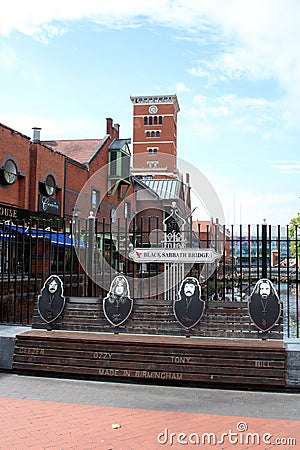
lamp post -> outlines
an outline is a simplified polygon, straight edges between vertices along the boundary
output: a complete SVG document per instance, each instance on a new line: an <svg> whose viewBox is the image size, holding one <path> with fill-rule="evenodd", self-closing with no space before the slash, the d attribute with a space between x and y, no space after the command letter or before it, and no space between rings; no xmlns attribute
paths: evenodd
<svg viewBox="0 0 300 450"><path fill-rule="evenodd" d="M93 287L93 283L92 278L94 266L94 245L95 223L95 217L92 210L91 212L90 210L90 214L88 218L88 235L87 246L88 256L87 254L88 259L87 263L88 271L87 294L90 298L93 294L92 295Z"/></svg>
<svg viewBox="0 0 300 450"><path fill-rule="evenodd" d="M266 219L263 220L262 229L262 278L267 278L267 228Z"/></svg>

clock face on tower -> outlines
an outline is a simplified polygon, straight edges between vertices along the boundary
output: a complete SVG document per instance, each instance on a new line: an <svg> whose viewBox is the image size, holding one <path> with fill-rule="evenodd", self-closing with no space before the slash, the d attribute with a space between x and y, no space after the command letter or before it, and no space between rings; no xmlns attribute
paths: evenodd
<svg viewBox="0 0 300 450"><path fill-rule="evenodd" d="M149 108L149 113L154 114L156 114L158 110L157 106L155 105L151 105Z"/></svg>

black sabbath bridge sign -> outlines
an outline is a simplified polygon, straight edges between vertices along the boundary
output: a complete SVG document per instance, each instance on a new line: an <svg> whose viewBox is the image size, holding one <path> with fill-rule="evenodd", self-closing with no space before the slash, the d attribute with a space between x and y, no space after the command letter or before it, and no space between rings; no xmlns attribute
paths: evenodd
<svg viewBox="0 0 300 450"><path fill-rule="evenodd" d="M133 259L134 262L141 263L148 263L152 262L159 263L176 263L174 262L183 263L211 263L220 258L220 254L216 253L214 249L198 249L185 247L183 248L176 248L172 249L160 248L151 249L145 248L136 248L131 252L129 253L129 257Z"/></svg>

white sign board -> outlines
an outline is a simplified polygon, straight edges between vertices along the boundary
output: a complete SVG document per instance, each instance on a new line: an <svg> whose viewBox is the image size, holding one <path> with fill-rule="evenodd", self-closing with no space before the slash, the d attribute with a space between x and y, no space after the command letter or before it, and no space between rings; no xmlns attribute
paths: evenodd
<svg viewBox="0 0 300 450"><path fill-rule="evenodd" d="M180 248L136 248L131 252L129 253L129 257L133 259L134 262L141 263L174 263L172 262L181 263L211 263L222 256L220 254L216 253L214 249Z"/></svg>

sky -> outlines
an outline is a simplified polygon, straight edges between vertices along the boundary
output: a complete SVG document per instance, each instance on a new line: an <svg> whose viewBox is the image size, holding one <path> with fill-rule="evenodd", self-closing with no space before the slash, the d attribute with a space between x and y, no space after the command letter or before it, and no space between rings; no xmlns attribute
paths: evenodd
<svg viewBox="0 0 300 450"><path fill-rule="evenodd" d="M239 223L285 225L300 211L300 150L300 2L295 0L116 0L109 2L100 0L64 1L11 0L1 7L0 24L0 122L28 136L32 136L32 126L41 127L41 140L56 139L103 138L106 132L106 118L110 117L120 125L120 137L132 138L133 112L130 96L177 95L180 107L178 118L178 156L191 163L207 177L220 199L227 224ZM200 209L197 218L203 219Z"/></svg>

